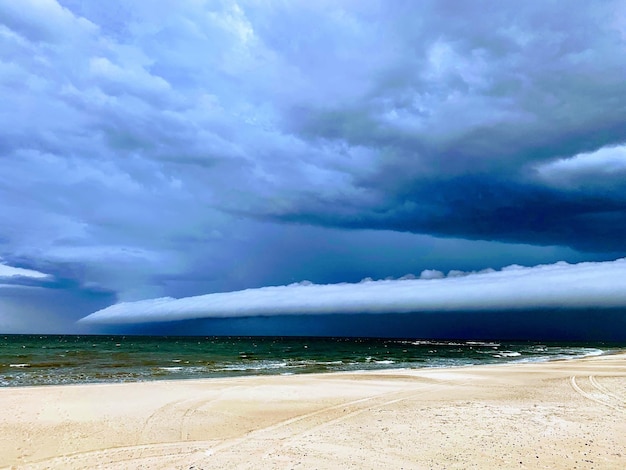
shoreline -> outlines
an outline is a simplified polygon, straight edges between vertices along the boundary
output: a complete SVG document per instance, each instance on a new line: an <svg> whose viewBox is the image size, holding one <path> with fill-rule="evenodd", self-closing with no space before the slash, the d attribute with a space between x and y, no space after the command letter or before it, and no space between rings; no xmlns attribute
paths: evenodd
<svg viewBox="0 0 626 470"><path fill-rule="evenodd" d="M259 369L260 373L252 372L258 369L250 369L251 373L233 374L200 374L196 376L189 375L184 377L145 376L141 378L117 380L113 377L103 380L97 380L89 379L81 381L76 380L63 383L51 383L1 384L0 389L54 387L59 386L63 387L70 386L114 384L128 384L150 382L167 382L224 379L233 379L247 377L269 377L279 376L354 373L363 373L387 370L396 371L404 370L441 369L489 366L502 366L512 364L541 363L559 361L569 361L592 357L617 354L626 354L626 345L611 345L606 350L594 345L588 345L588 353L568 355L567 354L535 357L525 357L519 358L519 353L515 353L506 360L453 364L442 364L438 363L419 365L405 365L401 362L396 362L398 367L383 365L386 361L378 363L372 367L339 369L322 371L309 371L302 369L292 372L271 372L272 369ZM18 365L26 370L30 370L31 364ZM9 364L9 368L19 368L14 364ZM62 376L63 369L56 372ZM183 368L171 366L177 370ZM582 348L582 344L575 347ZM166 368L170 367L160 367L159 369Z"/></svg>
<svg viewBox="0 0 626 470"><path fill-rule="evenodd" d="M181 468L381 468L625 468L626 462L626 352L565 360L417 369L387 369L343 372L148 381L144 382L12 387L0 388L0 468Z"/></svg>

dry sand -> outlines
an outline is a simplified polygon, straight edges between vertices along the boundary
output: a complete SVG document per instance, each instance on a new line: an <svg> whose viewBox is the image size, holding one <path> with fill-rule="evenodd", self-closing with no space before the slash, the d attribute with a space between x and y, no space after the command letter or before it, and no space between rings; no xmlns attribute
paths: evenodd
<svg viewBox="0 0 626 470"><path fill-rule="evenodd" d="M382 469L509 468L626 469L626 354L547 363L441 369L256 377L168 382L16 388L0 388L0 468L44 468L223 469L360 468Z"/></svg>

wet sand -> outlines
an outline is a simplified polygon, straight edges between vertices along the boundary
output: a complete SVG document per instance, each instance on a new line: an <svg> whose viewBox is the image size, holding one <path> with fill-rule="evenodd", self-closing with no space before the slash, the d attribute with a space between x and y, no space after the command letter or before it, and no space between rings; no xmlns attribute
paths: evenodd
<svg viewBox="0 0 626 470"><path fill-rule="evenodd" d="M626 355L610 355L567 361L441 369L394 370L310 375L274 376L183 381L12 388L0 388L0 468L46 468L199 469L218 468L241 469L331 469L344 468L367 469L393 468L418 469L515 468L626 469Z"/></svg>

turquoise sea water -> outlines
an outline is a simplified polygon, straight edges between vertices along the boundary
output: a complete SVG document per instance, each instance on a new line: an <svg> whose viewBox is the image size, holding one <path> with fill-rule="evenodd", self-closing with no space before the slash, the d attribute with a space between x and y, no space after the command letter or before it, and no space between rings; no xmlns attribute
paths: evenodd
<svg viewBox="0 0 626 470"><path fill-rule="evenodd" d="M287 337L188 337L134 336L0 335L0 387L108 382L125 382L170 379L183 379L271 374L290 374L397 368L446 367L521 361L540 361L587 356L626 350L624 346L599 343L595 344L537 343L426 341L407 339L307 338Z"/></svg>

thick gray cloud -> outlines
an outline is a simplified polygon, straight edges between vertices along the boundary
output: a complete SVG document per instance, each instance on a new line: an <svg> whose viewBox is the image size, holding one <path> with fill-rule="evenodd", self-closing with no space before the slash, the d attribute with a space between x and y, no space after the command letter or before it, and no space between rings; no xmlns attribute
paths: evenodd
<svg viewBox="0 0 626 470"><path fill-rule="evenodd" d="M182 296L310 279L319 282L354 281L367 276L376 278L429 270L498 268L514 262L531 263L617 258L625 253L626 225L625 201L626 97L626 10L621 2L480 3L438 2L204 2L0 0L0 256L11 266L28 268L127 300L166 295Z"/></svg>

